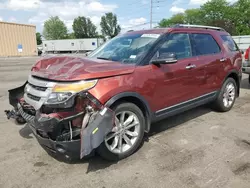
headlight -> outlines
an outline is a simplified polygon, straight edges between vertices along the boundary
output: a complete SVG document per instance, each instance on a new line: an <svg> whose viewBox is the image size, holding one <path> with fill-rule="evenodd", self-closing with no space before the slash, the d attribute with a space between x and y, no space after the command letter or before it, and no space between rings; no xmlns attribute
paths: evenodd
<svg viewBox="0 0 250 188"><path fill-rule="evenodd" d="M57 84L53 87L52 92L49 96L45 104L52 104L63 103L69 99L75 94L92 88L96 85L97 81L98 80L91 80L89 81L82 81L74 83L58 84Z"/></svg>
<svg viewBox="0 0 250 188"><path fill-rule="evenodd" d="M52 91L55 92L67 92L76 93L82 91L87 90L95 86L97 82L97 80L93 80L89 81L83 81L71 84L56 84L54 87Z"/></svg>

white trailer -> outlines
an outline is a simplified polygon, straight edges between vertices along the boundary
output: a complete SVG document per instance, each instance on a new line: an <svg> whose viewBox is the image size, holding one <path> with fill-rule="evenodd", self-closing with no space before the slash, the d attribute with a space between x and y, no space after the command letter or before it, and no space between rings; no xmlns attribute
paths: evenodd
<svg viewBox="0 0 250 188"><path fill-rule="evenodd" d="M239 49L243 50L244 52L248 47L249 49L250 43L250 35L243 35L239 36L232 36L232 37L237 45L238 45Z"/></svg>
<svg viewBox="0 0 250 188"><path fill-rule="evenodd" d="M49 53L58 53L63 52L61 53L72 52L87 52L95 50L98 47L103 44L104 40L100 38L87 38L83 39L73 39L55 40L44 40L42 46L43 44L43 51Z"/></svg>

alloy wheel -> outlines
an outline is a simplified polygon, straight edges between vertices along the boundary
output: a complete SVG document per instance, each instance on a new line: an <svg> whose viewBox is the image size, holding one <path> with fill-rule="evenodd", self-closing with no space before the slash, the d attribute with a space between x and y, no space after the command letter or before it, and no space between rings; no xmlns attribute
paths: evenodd
<svg viewBox="0 0 250 188"><path fill-rule="evenodd" d="M126 152L134 146L139 136L140 132L140 123L138 118L136 114L130 111L123 111L118 113L117 112L115 119L115 126L112 131L112 132L107 135L105 139L105 144L108 150L112 152L113 153L120 154Z"/></svg>
<svg viewBox="0 0 250 188"><path fill-rule="evenodd" d="M230 106L233 104L235 97L236 90L234 84L231 82L230 82L226 85L225 90L223 94L223 103L226 108L232 107Z"/></svg>

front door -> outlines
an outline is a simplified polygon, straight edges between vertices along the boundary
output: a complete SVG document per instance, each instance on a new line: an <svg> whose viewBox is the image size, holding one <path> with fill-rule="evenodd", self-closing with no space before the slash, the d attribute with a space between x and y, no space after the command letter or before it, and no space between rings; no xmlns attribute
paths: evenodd
<svg viewBox="0 0 250 188"><path fill-rule="evenodd" d="M189 33L171 33L165 40L163 44L159 48L153 58L157 58L161 53L166 53L171 52L175 53L177 58L177 62L172 64L150 65L152 66L152 70L155 75L157 84L155 88L154 95L155 102L157 102L157 112L161 113L162 111L164 114L164 109L175 106L180 106L182 103L197 97L196 88L196 84L198 77L195 77L195 71L198 67L199 71L200 77L204 77L204 70L197 66L198 61L197 57L193 57L192 52L191 44L189 38Z"/></svg>

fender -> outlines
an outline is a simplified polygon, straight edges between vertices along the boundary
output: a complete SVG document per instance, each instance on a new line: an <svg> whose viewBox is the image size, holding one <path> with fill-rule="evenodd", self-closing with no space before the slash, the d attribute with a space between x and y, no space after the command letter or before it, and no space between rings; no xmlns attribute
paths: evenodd
<svg viewBox="0 0 250 188"><path fill-rule="evenodd" d="M105 106L109 107L117 101L123 98L128 97L133 97L140 101L140 102L143 106L146 111L145 114L146 112L146 125L145 132L147 132L148 133L150 129L151 123L152 118L153 114L148 103L144 97L139 94L135 92L123 92L121 93L120 93L114 96L108 100L105 104Z"/></svg>

